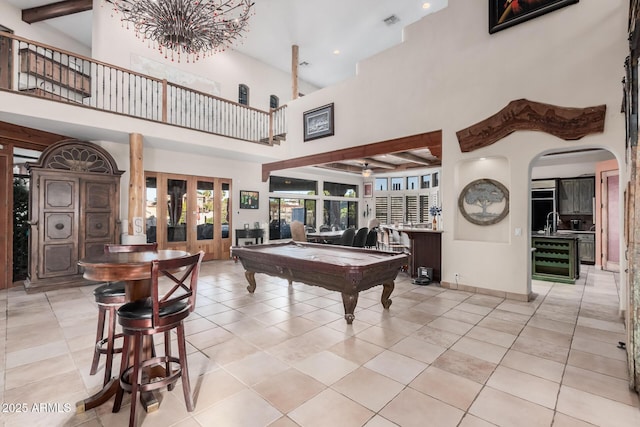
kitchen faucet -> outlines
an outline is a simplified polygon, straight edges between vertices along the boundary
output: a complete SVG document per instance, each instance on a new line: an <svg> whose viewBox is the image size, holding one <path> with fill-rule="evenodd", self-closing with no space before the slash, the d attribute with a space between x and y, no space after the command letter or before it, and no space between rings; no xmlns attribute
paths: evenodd
<svg viewBox="0 0 640 427"><path fill-rule="evenodd" d="M559 219L559 215L557 211L552 211L547 214L546 220L545 231L545 235L549 235L556 232L557 230L557 223ZM551 215L553 221L553 218L555 215L555 221L550 223L549 218Z"/></svg>

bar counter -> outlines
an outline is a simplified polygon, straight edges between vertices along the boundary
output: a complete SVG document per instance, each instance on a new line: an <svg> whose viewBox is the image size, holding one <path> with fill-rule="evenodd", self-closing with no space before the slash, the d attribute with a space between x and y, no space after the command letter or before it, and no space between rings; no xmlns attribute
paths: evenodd
<svg viewBox="0 0 640 427"><path fill-rule="evenodd" d="M410 227L381 225L380 227L398 231L400 233L404 233L408 236L410 244L409 249L410 253L409 262L409 270L412 277L416 277L417 273L418 267L429 267L433 268L433 275L432 280L438 282L441 280L441 236L442 230L435 230L419 227Z"/></svg>

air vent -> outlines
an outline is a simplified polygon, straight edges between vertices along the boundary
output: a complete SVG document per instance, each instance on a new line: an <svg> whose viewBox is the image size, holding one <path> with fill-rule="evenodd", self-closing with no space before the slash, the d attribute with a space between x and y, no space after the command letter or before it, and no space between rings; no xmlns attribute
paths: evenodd
<svg viewBox="0 0 640 427"><path fill-rule="evenodd" d="M391 15L383 20L384 23L390 26L395 24L399 22L401 20L395 15Z"/></svg>

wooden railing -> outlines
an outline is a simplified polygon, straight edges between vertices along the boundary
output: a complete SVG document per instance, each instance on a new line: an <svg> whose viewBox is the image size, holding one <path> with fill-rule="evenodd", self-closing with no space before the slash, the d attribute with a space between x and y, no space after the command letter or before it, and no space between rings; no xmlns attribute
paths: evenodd
<svg viewBox="0 0 640 427"><path fill-rule="evenodd" d="M268 111L260 110L186 87L109 64L22 38L8 33L0 32L0 90L7 90L95 109L187 128L232 138L270 145L277 144L286 137L286 106Z"/></svg>

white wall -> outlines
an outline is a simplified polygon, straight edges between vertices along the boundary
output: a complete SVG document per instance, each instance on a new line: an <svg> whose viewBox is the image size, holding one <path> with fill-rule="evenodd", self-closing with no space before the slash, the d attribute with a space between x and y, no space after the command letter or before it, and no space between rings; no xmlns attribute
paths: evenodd
<svg viewBox="0 0 640 427"><path fill-rule="evenodd" d="M4 0L0 0L0 24L12 30L15 35L76 53L85 56L91 56L91 51L89 47L83 45L52 27L45 22L41 22L29 24L21 20L21 10L11 5L7 4Z"/></svg>
<svg viewBox="0 0 640 427"><path fill-rule="evenodd" d="M455 272L462 284L525 295L530 292L529 184L531 163L539 154L553 150L589 147L607 147L624 165L624 118L620 111L621 79L624 74L623 63L628 51L627 34L628 2L621 0L606 1L585 0L491 35L487 31L488 14L486 1L452 1L447 8L425 18L405 30L405 43L360 63L358 77L339 85L321 90L290 105L289 136L293 142L301 140L301 118L304 111L331 102L335 102L335 136L307 143L287 144L287 156L294 157L441 129L443 133L443 155L441 192L443 197L443 281L455 282ZM517 132L488 147L469 153L461 153L455 133L496 113L511 101L522 98L567 107L607 106L605 132L575 141L565 141L541 132ZM490 177L495 175L510 190L510 215L499 224L484 227L463 223L457 212L457 197L464 186L473 179ZM483 171L474 164L481 157L505 159L499 170Z"/></svg>
<svg viewBox="0 0 640 427"><path fill-rule="evenodd" d="M149 42L136 37L132 27L128 29L120 20L120 15L112 13L112 7L94 7L93 18L92 54L95 59L131 70L132 55L143 57L155 62L160 62L169 67L219 83L221 91L219 96L234 101L238 101L238 84L245 84L250 87L249 106L263 110L269 110L269 98L271 94L279 96L281 106L292 99L292 83L290 74L265 65L261 62L232 50L228 50L200 59L196 62L188 62L183 55L179 62L177 55L171 60L171 53L165 60L165 54L161 54L158 49L149 48ZM301 80L299 84L300 92L310 93L318 88ZM94 0L95 3L103 0Z"/></svg>

